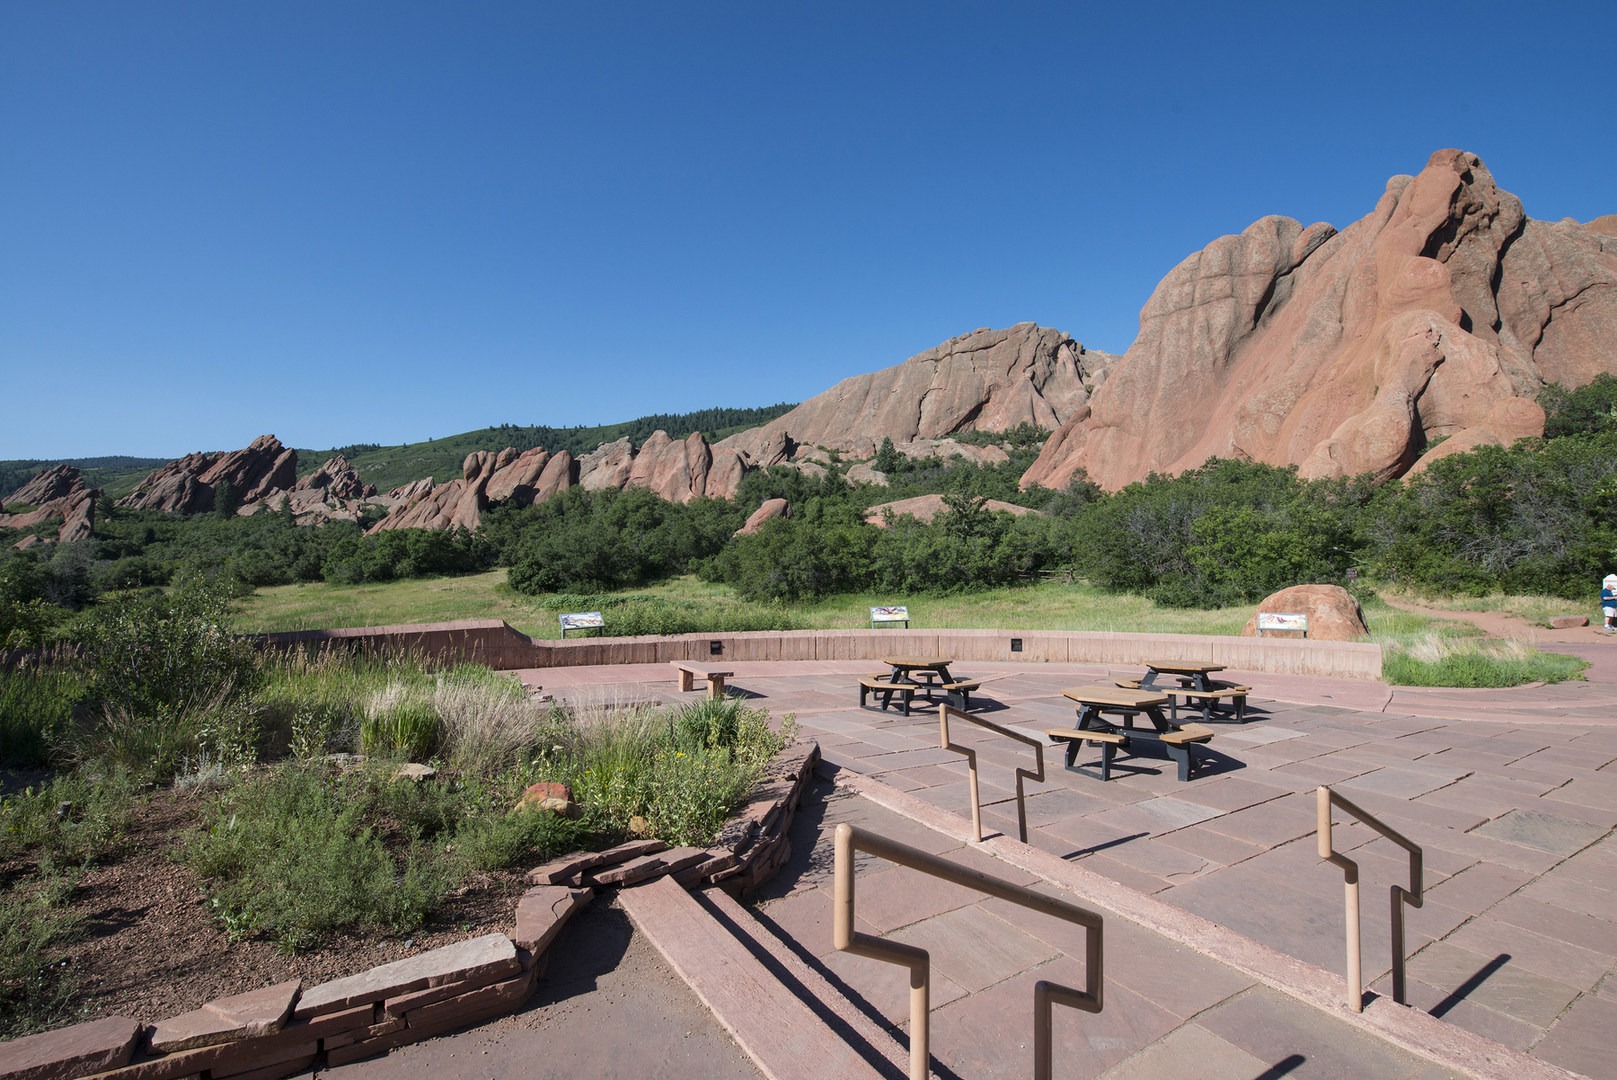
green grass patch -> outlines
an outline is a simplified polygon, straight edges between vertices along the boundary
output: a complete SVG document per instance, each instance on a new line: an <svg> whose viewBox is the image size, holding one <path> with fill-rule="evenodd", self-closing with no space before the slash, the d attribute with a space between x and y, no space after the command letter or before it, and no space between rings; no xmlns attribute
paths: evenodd
<svg viewBox="0 0 1617 1080"><path fill-rule="evenodd" d="M1252 613L1246 607L1202 610L1163 607L1144 597L1110 594L1083 583L1051 582L938 597L866 593L839 595L818 602L786 605L750 603L739 600L731 587L686 576L620 593L520 596L505 586L503 570L460 577L352 586L310 584L259 589L245 601L236 622L239 629L252 632L400 624L498 617L538 640L560 637L558 612L602 610L607 616L607 633L620 635L799 629L869 628L869 607L907 603L917 628L993 628L1205 634L1237 634Z"/></svg>
<svg viewBox="0 0 1617 1080"><path fill-rule="evenodd" d="M10 883L0 895L0 1039L9 1039L56 1027L75 1018L72 1002L75 986L72 973L57 962L58 947L76 937L83 922L64 906L75 885L70 875L48 874L40 878Z"/></svg>
<svg viewBox="0 0 1617 1080"><path fill-rule="evenodd" d="M1432 633L1406 644L1390 645L1384 649L1383 680L1393 685L1471 688L1502 688L1537 682L1551 683L1580 678L1588 663L1576 657L1552 652L1539 652L1520 642L1451 637Z"/></svg>
<svg viewBox="0 0 1617 1080"><path fill-rule="evenodd" d="M44 868L90 864L114 848L127 832L136 785L125 772L93 774L85 770L66 773L13 795L0 796L0 858L26 856Z"/></svg>

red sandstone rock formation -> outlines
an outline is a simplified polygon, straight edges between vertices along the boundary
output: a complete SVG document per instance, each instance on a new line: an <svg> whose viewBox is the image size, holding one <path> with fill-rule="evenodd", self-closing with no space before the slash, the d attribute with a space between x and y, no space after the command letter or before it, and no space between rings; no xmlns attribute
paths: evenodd
<svg viewBox="0 0 1617 1080"><path fill-rule="evenodd" d="M332 499L347 500L371 499L377 495L374 485L364 482L344 456L336 455L323 463L311 474L297 481L292 491L317 491Z"/></svg>
<svg viewBox="0 0 1617 1080"><path fill-rule="evenodd" d="M1053 430L1080 412L1094 387L1101 384L1114 357L1085 349L1061 332L1024 322L1007 330L980 330L951 340L882 371L849 378L766 425L729 437L714 446L715 454L728 450L741 454L755 468L787 461L795 444L813 444L868 458L884 437L901 444L938 439L966 430L1003 431L1026 422ZM729 496L735 490L710 483L708 495Z"/></svg>
<svg viewBox="0 0 1617 1080"><path fill-rule="evenodd" d="M56 540L64 543L87 539L93 534L95 502L101 491L86 487L78 470L66 464L51 467L38 474L11 494L7 500L14 505L26 505L33 508L25 513L0 513L0 529L26 529L60 518Z"/></svg>
<svg viewBox="0 0 1617 1080"><path fill-rule="evenodd" d="M480 524L482 511L496 503L513 502L519 506L540 502L573 485L573 456L564 450L551 455L540 447L521 452L508 448L498 452L476 451L464 459L462 478L436 486L429 478L392 490L383 501L393 504L393 510L371 531L407 528L448 529L459 527L474 531Z"/></svg>
<svg viewBox="0 0 1617 1080"><path fill-rule="evenodd" d="M119 501L119 505L137 509L190 513L213 509L216 487L227 482L236 500L244 504L262 501L290 490L297 482L297 451L282 446L272 434L256 438L246 449L222 453L193 453L155 470L129 495Z"/></svg>
<svg viewBox="0 0 1617 1080"><path fill-rule="evenodd" d="M765 501L751 514L742 528L738 530L736 535L750 535L758 531L764 523L778 517L790 517L790 508L787 500L783 498L772 498Z"/></svg>
<svg viewBox="0 0 1617 1080"><path fill-rule="evenodd" d="M924 522L929 522L948 508L943 495L930 494L874 505L866 511L864 520L869 524L885 528L888 511L893 517L910 516ZM987 498L982 505L985 510L1007 512L1017 516L1041 513L1033 509Z"/></svg>
<svg viewBox="0 0 1617 1080"><path fill-rule="evenodd" d="M1175 474L1217 456L1299 466L1303 477L1354 475L1401 476L1438 456L1542 432L1543 415L1532 399L1546 381L1577 387L1617 365L1617 240L1600 228L1530 221L1474 155L1447 149L1436 153L1417 177L1393 177L1375 211L1343 232L1277 217L1263 218L1238 236L1223 237L1183 262L1164 279L1142 311L1140 336L1079 413L1052 437L1021 483L1063 487L1078 468L1113 491L1154 471ZM1433 453L1426 448L1440 436L1448 439Z"/></svg>

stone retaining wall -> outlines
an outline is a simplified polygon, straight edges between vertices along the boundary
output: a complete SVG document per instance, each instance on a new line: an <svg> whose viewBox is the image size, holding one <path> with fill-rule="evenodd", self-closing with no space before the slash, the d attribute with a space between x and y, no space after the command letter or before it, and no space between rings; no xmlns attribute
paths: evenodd
<svg viewBox="0 0 1617 1080"><path fill-rule="evenodd" d="M1137 667L1150 658L1216 662L1233 670L1378 680L1383 660L1379 644L1205 635L999 630L821 630L534 641L500 620L471 620L447 623L270 634L258 638L262 645L286 648L350 648L368 653L413 655L445 663L477 662L499 669L666 663L672 661L766 661L873 660L896 654L945 655L961 661L1093 663Z"/></svg>
<svg viewBox="0 0 1617 1080"><path fill-rule="evenodd" d="M776 755L751 799L730 819L713 849L670 848L658 840L635 841L604 852L570 856L529 873L531 885L516 905L514 930L470 939L306 989L296 980L208 1002L200 1008L149 1026L129 1017L113 1016L0 1044L0 1080L278 1080L319 1064L332 1068L517 1011L528 999L563 926L600 888L631 885L669 875L688 889L715 884L742 895L774 874L789 854L788 828L819 760L818 744L804 743Z"/></svg>

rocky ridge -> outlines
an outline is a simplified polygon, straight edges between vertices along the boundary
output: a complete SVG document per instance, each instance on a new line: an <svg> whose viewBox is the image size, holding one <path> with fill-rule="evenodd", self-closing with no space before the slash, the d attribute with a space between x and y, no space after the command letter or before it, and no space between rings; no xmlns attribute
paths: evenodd
<svg viewBox="0 0 1617 1080"><path fill-rule="evenodd" d="M1160 283L1140 315L1141 334L1083 408L1051 437L1021 483L1063 487L1079 468L1112 491L1155 472L1180 473L1214 456L1296 466L1303 477L1404 476L1443 456L1542 433L1544 415L1533 399L1546 381L1580 387L1602 371L1617 371L1617 242L1608 218L1585 227L1570 219L1552 225L1527 218L1518 198L1499 188L1479 157L1457 150L1442 150L1418 176L1394 176L1374 211L1342 232L1325 223L1306 226L1284 217L1264 217L1237 236L1224 236L1182 262Z"/></svg>
<svg viewBox="0 0 1617 1080"><path fill-rule="evenodd" d="M886 483L872 461L885 438L907 457L959 456L982 464L1004 463L1004 450L959 443L951 435L1032 425L1055 430L1021 484L1063 488L1079 469L1111 491L1154 472L1177 473L1215 456L1297 466L1304 477L1409 475L1444 455L1542 433L1543 414L1533 398L1547 381L1577 387L1617 364L1617 215L1551 224L1530 219L1473 154L1444 149L1416 176L1393 177L1374 212L1344 230L1271 216L1188 257L1159 284L1141 313L1139 338L1121 358L1087 349L1064 333L1030 323L961 335L883 370L849 378L767 424L710 444L699 432L678 440L659 430L637 447L624 438L583 455L511 448L468 455L460 478L437 485L429 477L379 495L339 457L299 480L296 453L266 434L241 451L191 454L154 471L120 506L190 513L209 510L226 484L241 513L287 506L300 522L358 518L367 505L388 510L376 529L476 527L492 504L541 502L568 488L642 487L672 501L733 496L747 472L781 464L818 477L840 458L851 482Z"/></svg>

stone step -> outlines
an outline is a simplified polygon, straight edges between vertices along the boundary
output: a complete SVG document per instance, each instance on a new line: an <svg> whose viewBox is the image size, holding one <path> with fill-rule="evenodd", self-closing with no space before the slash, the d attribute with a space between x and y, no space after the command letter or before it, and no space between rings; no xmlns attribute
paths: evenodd
<svg viewBox="0 0 1617 1080"><path fill-rule="evenodd" d="M842 1080L861 1077L890 1078L906 1076L907 1050L779 942L736 902L716 889L698 898L667 877L619 892L619 904L769 1080Z"/></svg>

